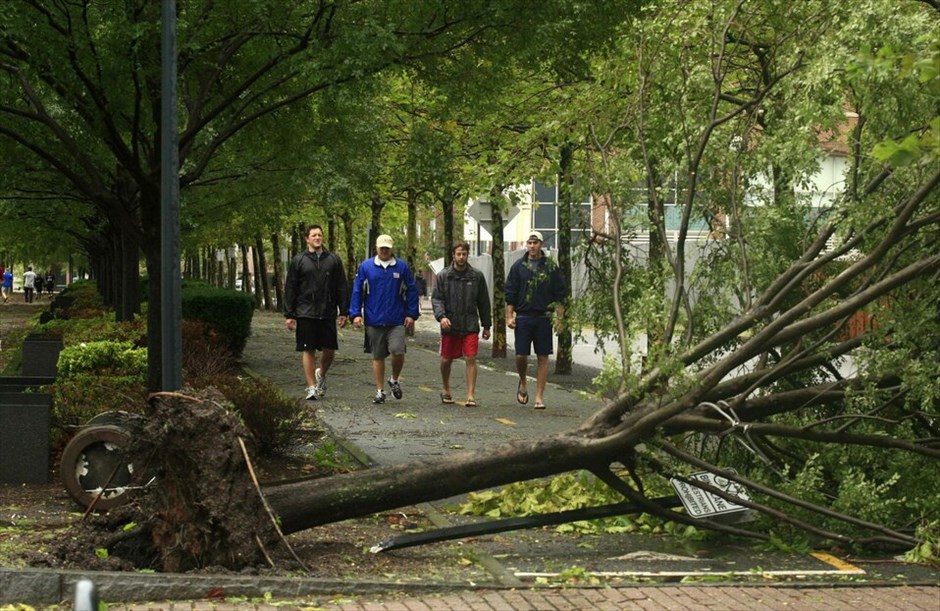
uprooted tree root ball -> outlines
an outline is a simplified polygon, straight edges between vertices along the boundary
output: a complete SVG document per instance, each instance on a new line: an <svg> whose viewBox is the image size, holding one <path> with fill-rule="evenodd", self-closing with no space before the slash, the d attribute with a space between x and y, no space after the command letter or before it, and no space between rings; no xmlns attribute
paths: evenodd
<svg viewBox="0 0 940 611"><path fill-rule="evenodd" d="M206 390L157 393L151 399L152 412L129 446L129 455L139 474L146 479L154 477L153 483L137 499L143 527L148 530L160 570L178 572L214 566L237 570L264 563L267 549L277 543L277 533L252 479L241 440L248 439L248 434L220 393L211 388Z"/></svg>
<svg viewBox="0 0 940 611"><path fill-rule="evenodd" d="M135 484L141 486L127 504L99 514L91 513L75 521L65 536L57 537L23 557L31 567L79 567L92 570L120 570L151 569L166 572L261 570L274 564L269 551L284 552L271 516L267 512L249 468L247 447L242 442L250 437L223 395L212 388L204 390L157 393L151 396L149 416L134 421L125 457L133 467ZM283 558L278 558L280 566L284 567Z"/></svg>

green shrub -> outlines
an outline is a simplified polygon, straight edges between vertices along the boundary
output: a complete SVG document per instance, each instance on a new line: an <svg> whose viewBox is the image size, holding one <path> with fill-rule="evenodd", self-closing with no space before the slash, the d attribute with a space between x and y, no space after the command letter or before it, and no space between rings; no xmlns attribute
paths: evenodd
<svg viewBox="0 0 940 611"><path fill-rule="evenodd" d="M202 280L184 280L181 284L181 297L182 319L188 320L202 321L212 326L221 337L222 342L236 355L240 355L250 335L250 327L255 305L253 296L235 290L215 287ZM149 278L145 277L140 280L141 303L147 303Z"/></svg>
<svg viewBox="0 0 940 611"><path fill-rule="evenodd" d="M181 355L184 378L186 384L197 388L211 385L211 379L217 376L229 374L235 370L236 364L235 356L212 326L202 321L183 320L181 327L182 350Z"/></svg>
<svg viewBox="0 0 940 611"><path fill-rule="evenodd" d="M93 342L84 342L63 348L59 356L58 365L59 377L65 378L82 373L94 373L99 376L123 377L125 376L145 380L147 373L147 349L135 347L132 342L110 341L97 341Z"/></svg>
<svg viewBox="0 0 940 611"><path fill-rule="evenodd" d="M50 305L49 312L56 318L92 318L100 315L106 311L95 281L81 280L72 283L55 296Z"/></svg>
<svg viewBox="0 0 940 611"><path fill-rule="evenodd" d="M182 292L182 318L188 320L202 321L212 326L219 335L222 343L236 355L240 355L250 335L255 303L251 295L232 290L215 288L197 284L185 288Z"/></svg>
<svg viewBox="0 0 940 611"><path fill-rule="evenodd" d="M141 316L132 321L116 321L113 312L105 312L96 316L83 318L53 319L38 326L36 332L46 335L61 336L65 346L104 340L131 342L138 346L146 346L146 322Z"/></svg>
<svg viewBox="0 0 940 611"><path fill-rule="evenodd" d="M147 407L147 394L145 381L138 376L102 377L96 372L80 372L66 377L59 376L55 383L44 388L44 392L51 392L53 396L52 429L58 432L52 437L68 436L73 429L86 423L93 417L101 413L111 411L123 411L145 415Z"/></svg>
<svg viewBox="0 0 940 611"><path fill-rule="evenodd" d="M213 378L212 383L233 405L246 427L251 433L260 453L267 455L285 451L295 438L302 418L296 401L291 399L269 381L264 379L244 378L230 375Z"/></svg>

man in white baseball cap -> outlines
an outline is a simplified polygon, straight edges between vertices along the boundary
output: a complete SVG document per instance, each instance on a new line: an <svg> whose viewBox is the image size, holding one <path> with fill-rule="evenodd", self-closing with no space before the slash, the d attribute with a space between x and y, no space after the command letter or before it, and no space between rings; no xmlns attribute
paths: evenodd
<svg viewBox="0 0 940 611"><path fill-rule="evenodd" d="M419 315L419 307L417 286L412 271L405 261L396 258L393 254L394 241L389 234L381 234L375 241L376 256L362 262L355 276L349 308L349 316L356 328L361 328L364 323L372 354L372 368L376 392L371 402L378 404L385 403L385 359L391 354L392 373L387 382L393 396L400 400L403 394L399 378L404 362L406 347L406 329L411 329Z"/></svg>

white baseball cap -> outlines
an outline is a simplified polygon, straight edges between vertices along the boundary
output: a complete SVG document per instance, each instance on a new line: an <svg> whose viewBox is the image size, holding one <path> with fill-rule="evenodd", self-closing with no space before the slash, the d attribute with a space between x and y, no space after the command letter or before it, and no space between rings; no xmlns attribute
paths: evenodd
<svg viewBox="0 0 940 611"><path fill-rule="evenodd" d="M532 240L536 240L540 242L543 242L543 238L541 233L538 231L534 231L534 230L529 232L527 239L527 241Z"/></svg>
<svg viewBox="0 0 940 611"><path fill-rule="evenodd" d="M387 234L381 234L376 240L376 248L393 248L393 240L391 236Z"/></svg>

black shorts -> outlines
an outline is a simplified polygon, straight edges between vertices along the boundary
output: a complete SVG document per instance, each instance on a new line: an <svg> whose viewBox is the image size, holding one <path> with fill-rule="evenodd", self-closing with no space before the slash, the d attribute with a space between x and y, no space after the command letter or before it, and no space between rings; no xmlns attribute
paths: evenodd
<svg viewBox="0 0 940 611"><path fill-rule="evenodd" d="M553 354L553 341L552 320L546 316L531 317L519 314L516 318L516 323L514 339L515 343L515 354L519 356L527 356L531 354L531 349L534 344L535 353L538 357Z"/></svg>
<svg viewBox="0 0 940 611"><path fill-rule="evenodd" d="M335 319L322 319L298 318L295 332L296 344L296 351L334 350L338 349L338 341L337 328Z"/></svg>

